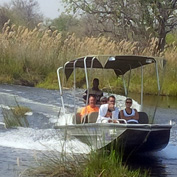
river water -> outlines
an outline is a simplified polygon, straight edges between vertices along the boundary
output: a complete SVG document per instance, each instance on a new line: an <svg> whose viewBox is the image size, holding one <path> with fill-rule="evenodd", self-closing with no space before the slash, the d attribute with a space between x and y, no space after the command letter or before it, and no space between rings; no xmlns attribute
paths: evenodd
<svg viewBox="0 0 177 177"><path fill-rule="evenodd" d="M0 177L9 177L18 176L20 172L35 163L36 154L45 153L51 151L56 151L61 152L64 146L65 152L79 153L77 152L85 153L89 153L89 147L76 139L73 139L65 141L63 132L57 131L53 128L55 123L64 121L60 111L61 103L59 92L55 90L48 90L37 88L9 85L0 85L0 104L3 109L9 109L9 107L18 105L28 107L32 110L27 113L27 119L29 123L29 128L16 128L6 129L0 124ZM129 160L128 163L132 168L139 168L148 169L152 172L151 176L176 177L177 175L177 126L175 123L177 123L177 98L161 97L158 102L157 110L155 116L155 123L168 123L172 118L174 125L171 131L171 135L169 144L164 150L157 152L145 154L137 155ZM152 96L145 96L143 109L151 116L154 112L156 103L156 98ZM67 89L64 93L65 100L68 116L73 110L73 92ZM78 90L78 94L76 96L76 106L84 106L81 95L82 90ZM122 97L117 97L119 102L119 108L123 106ZM139 102L139 98L136 94L132 94L131 97ZM0 122L4 121L3 120L2 108L0 111ZM137 109L141 109L136 102L133 103Z"/></svg>

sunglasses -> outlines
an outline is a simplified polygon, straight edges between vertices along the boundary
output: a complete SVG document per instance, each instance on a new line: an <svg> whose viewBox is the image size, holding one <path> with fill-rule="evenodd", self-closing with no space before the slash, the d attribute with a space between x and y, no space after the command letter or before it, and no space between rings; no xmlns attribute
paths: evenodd
<svg viewBox="0 0 177 177"><path fill-rule="evenodd" d="M132 102L125 102L128 104L132 104Z"/></svg>
<svg viewBox="0 0 177 177"><path fill-rule="evenodd" d="M109 101L109 102L114 103L116 102L112 100L113 101Z"/></svg>

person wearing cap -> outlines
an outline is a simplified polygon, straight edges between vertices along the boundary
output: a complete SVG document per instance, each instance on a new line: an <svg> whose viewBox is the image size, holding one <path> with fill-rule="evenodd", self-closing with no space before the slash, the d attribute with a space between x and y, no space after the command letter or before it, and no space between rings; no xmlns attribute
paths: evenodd
<svg viewBox="0 0 177 177"><path fill-rule="evenodd" d="M96 104L100 104L100 99L103 95L103 93L99 88L99 79L95 78L93 80L93 86L90 90L89 88L89 95L90 97L91 95L95 97L96 99ZM83 95L84 102L86 102L88 91L88 90L86 90Z"/></svg>
<svg viewBox="0 0 177 177"><path fill-rule="evenodd" d="M103 104L107 104L108 100L106 96L102 96L100 99L100 104L102 105Z"/></svg>
<svg viewBox="0 0 177 177"><path fill-rule="evenodd" d="M140 122L138 122L139 118L139 115L136 109L133 109L131 108L132 104L132 100L131 98L127 98L125 101L126 108L125 109L120 111L120 119L124 119L128 122L126 123L132 124L136 124Z"/></svg>
<svg viewBox="0 0 177 177"><path fill-rule="evenodd" d="M115 98L113 95L108 97L108 102L107 104L103 104L100 106L99 113L96 123L118 123L118 117L119 111L117 107L115 107Z"/></svg>

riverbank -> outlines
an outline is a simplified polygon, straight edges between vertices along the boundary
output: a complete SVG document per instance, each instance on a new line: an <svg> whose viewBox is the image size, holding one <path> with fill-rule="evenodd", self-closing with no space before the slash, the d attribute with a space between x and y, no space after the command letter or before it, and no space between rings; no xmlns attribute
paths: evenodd
<svg viewBox="0 0 177 177"><path fill-rule="evenodd" d="M177 48L175 44L169 44L163 53L158 53L156 50L157 39L153 38L148 41L146 46L143 46L139 43L125 40L118 42L113 41L103 36L95 38L93 37L87 37L79 38L72 34L64 35L56 31L41 29L39 24L35 29L31 30L25 27L18 27L12 24L6 23L4 26L3 30L0 34L1 41L0 42L0 83L16 84L51 89L58 89L58 83L56 73L57 68L63 65L66 61L83 56L91 54L99 55L134 55L157 56L163 56L167 61L165 72L161 71L161 84L163 81L163 86L161 92L162 95L177 96L177 54ZM122 82L120 78L116 79L114 73L105 74L101 74L98 72L98 77L100 80L100 88L102 88L106 85L110 85L109 89L117 93L117 90L123 91ZM154 70L146 70L144 76L144 94L157 94L156 78L151 75L155 75ZM129 92L140 92L141 88L140 80L138 72L132 72L132 81L129 87ZM77 76L77 86L81 88L85 88L84 72L80 72ZM67 87L72 87L72 82L70 79L66 86Z"/></svg>

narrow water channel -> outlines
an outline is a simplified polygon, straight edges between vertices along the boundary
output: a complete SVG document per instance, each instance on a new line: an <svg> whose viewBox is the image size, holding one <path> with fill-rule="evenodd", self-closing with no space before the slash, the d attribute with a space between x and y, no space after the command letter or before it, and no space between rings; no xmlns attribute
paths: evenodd
<svg viewBox="0 0 177 177"><path fill-rule="evenodd" d="M30 126L29 128L4 129L2 125L0 128L0 176L5 177L18 176L18 172L23 170L34 163L34 156L38 153L43 153L47 151L55 149L59 152L61 151L61 143L64 141L63 136L63 132L56 132L53 128L54 123L58 121L58 116L61 106L59 92L55 90L48 90L36 88L18 86L8 85L0 85L0 103L1 107L8 107L16 105L16 101L19 104L30 108L31 112L27 116ZM142 168L152 170L152 176L177 177L177 170L176 166L177 162L177 98L164 97L160 97L155 116L155 123L168 123L171 119L174 121L174 125L171 131L171 135L169 144L164 150L157 152L146 154L137 155L128 160L128 164L133 168ZM144 96L144 106L143 108L149 115L153 115L157 99L153 96ZM72 151L78 152L78 148L83 153L87 153L87 146L77 140L74 140L67 142L66 149L68 153L72 146ZM68 112L72 112L73 108L73 96L71 90L64 91L65 102ZM83 106L82 98L80 97L82 89L76 98L77 106ZM132 94L131 97L139 102L139 98L136 94ZM3 121L2 109L0 112L0 122Z"/></svg>

